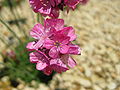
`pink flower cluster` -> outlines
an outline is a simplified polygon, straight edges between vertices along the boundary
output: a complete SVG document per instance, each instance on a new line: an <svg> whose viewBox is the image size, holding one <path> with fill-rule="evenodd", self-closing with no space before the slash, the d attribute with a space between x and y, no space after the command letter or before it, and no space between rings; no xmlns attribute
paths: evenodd
<svg viewBox="0 0 120 90"><path fill-rule="evenodd" d="M89 0L29 0L31 6L36 13L38 12L44 15L44 16L48 16L47 15L53 18L57 18L59 15L59 10L62 10L63 12L63 10L66 6L68 11L70 7L72 9L74 10L79 3L82 4L88 3L86 2Z"/></svg>
<svg viewBox="0 0 120 90"><path fill-rule="evenodd" d="M59 73L64 72L70 68L73 68L76 64L76 63L72 57L70 57L71 54L76 55L81 54L81 50L79 46L72 44L71 40L72 41L76 39L75 30L71 27L64 27L64 20L62 19L48 19L44 20L44 25L38 24L37 23L31 31L30 30L30 34L35 40L35 41L28 43L27 46L26 46L29 51L33 51L34 52L30 53L30 62L35 63L36 63L36 69L39 70L43 71L46 75L50 75L51 74L53 70Z"/></svg>

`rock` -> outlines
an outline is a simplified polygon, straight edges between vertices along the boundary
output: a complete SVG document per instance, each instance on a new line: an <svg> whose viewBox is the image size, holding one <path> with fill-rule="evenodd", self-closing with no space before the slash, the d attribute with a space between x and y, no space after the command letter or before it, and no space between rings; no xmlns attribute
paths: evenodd
<svg viewBox="0 0 120 90"><path fill-rule="evenodd" d="M4 76L1 80L1 81L6 82L10 81L9 80L9 77L8 76Z"/></svg>
<svg viewBox="0 0 120 90"><path fill-rule="evenodd" d="M110 83L109 83L107 87L109 88L107 89L113 90L117 87L116 83L112 82Z"/></svg>
<svg viewBox="0 0 120 90"><path fill-rule="evenodd" d="M19 84L17 87L17 89L24 90L22 89L26 86L23 84Z"/></svg>
<svg viewBox="0 0 120 90"><path fill-rule="evenodd" d="M79 81L82 86L86 87L90 87L92 85L90 81L84 78L80 78Z"/></svg>
<svg viewBox="0 0 120 90"><path fill-rule="evenodd" d="M119 76L120 74L120 64L119 64L115 66L116 71Z"/></svg>
<svg viewBox="0 0 120 90"><path fill-rule="evenodd" d="M92 73L92 72L88 67L85 71L86 78L87 77L91 77Z"/></svg>
<svg viewBox="0 0 120 90"><path fill-rule="evenodd" d="M40 83L38 89L35 90L49 90L49 89L46 85L41 83L41 85Z"/></svg>
<svg viewBox="0 0 120 90"><path fill-rule="evenodd" d="M93 90L101 90L103 89L98 86L98 85L94 85L93 88Z"/></svg>

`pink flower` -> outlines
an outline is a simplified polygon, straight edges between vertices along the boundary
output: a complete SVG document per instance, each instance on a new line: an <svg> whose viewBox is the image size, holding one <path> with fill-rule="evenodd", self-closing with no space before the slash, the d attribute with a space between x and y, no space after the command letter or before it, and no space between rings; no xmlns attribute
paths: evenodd
<svg viewBox="0 0 120 90"><path fill-rule="evenodd" d="M38 51L36 52L34 52L30 53L30 62L35 63L36 63L36 69L39 70L43 71L46 75L50 75L51 74L53 70L60 73L64 71L68 70L67 66L61 61L58 59L54 59L48 58L46 54L44 52Z"/></svg>
<svg viewBox="0 0 120 90"><path fill-rule="evenodd" d="M27 44L26 48L28 48L28 50L37 50L43 45L44 41L54 34L55 33L60 33L66 35L70 37L70 41L74 40L76 37L74 30L72 27L64 27L64 20L62 19L46 19L44 22L44 26L40 24L36 24L32 30L30 31L30 35L35 39L37 40L32 42L31 42ZM57 32L58 31L60 32Z"/></svg>
<svg viewBox="0 0 120 90"><path fill-rule="evenodd" d="M63 7L68 7L73 9L74 10L79 3L83 3L82 4L87 2L89 0L29 0L31 6L36 13L38 12L44 15L45 17L47 15L53 18L55 18L59 17L59 10L63 10L65 8Z"/></svg>
<svg viewBox="0 0 120 90"><path fill-rule="evenodd" d="M69 48L67 44L69 43L69 39L71 39L67 36L65 36L61 34L56 34L56 36L55 34L53 38L52 36L52 40L48 39L46 39L44 45L43 45L46 49L50 49L49 54L50 57L54 58L58 58L60 53L65 54L67 53Z"/></svg>
<svg viewBox="0 0 120 90"><path fill-rule="evenodd" d="M44 47L47 49L50 49L49 54L50 57L53 58L59 58L60 56L60 54L76 54L77 55L81 53L80 51L82 50L79 48L79 46L72 44L70 44L70 37L66 36L62 34L56 34L52 37L50 38L52 39L46 39L43 46Z"/></svg>
<svg viewBox="0 0 120 90"><path fill-rule="evenodd" d="M44 26L40 24L36 24L32 30L30 31L30 35L35 39L37 40L32 42L31 42L27 44L26 48L28 48L28 50L36 50L42 46L45 40L46 39L52 35L54 31L54 30L59 29L61 29L64 25L64 21L61 19L46 19L44 22Z"/></svg>
<svg viewBox="0 0 120 90"><path fill-rule="evenodd" d="M60 19L46 19L44 22L44 26L40 24L36 24L32 30L30 31L30 35L36 40L28 43L26 47L29 49L27 50L36 51L31 53L30 54L30 62L35 63L36 65L36 69L42 71L47 75L49 75L51 74L53 70L59 73L64 72L68 70L70 69L68 68L73 68L76 64L76 63L70 56L71 54L76 55L81 54L81 50L79 46L72 44L71 40L72 41L76 39L75 30L71 27L64 27L64 20Z"/></svg>
<svg viewBox="0 0 120 90"><path fill-rule="evenodd" d="M38 51L36 52L34 52L30 53L30 62L35 63L36 63L36 69L42 71L47 75L50 75L51 74L53 70L59 73L65 72L65 71L69 70L69 67L72 68L76 65L76 62L68 55L61 55L61 57L59 58L54 59L50 58L47 57L49 56L46 56L44 52Z"/></svg>

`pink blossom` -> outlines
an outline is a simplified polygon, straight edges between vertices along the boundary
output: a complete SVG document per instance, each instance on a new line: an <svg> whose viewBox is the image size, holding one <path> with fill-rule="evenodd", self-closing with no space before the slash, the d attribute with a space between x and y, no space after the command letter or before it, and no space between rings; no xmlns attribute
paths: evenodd
<svg viewBox="0 0 120 90"><path fill-rule="evenodd" d="M70 69L66 66L68 66L72 67L76 65L76 62L72 59L70 57L68 58L69 57L65 58L67 57L63 55L63 56L60 57L62 58L51 59L53 58L48 58L48 57L45 53L40 51L38 51L30 53L30 62L35 63L36 63L36 69L39 70L43 71L46 75L50 75L51 74L53 70L59 73L64 72L67 70L68 70Z"/></svg>
<svg viewBox="0 0 120 90"><path fill-rule="evenodd" d="M58 58L60 53L65 54L67 53L69 48L67 44L69 43L69 39L71 39L69 37L61 34L57 34L53 36L52 39L53 40L47 39L45 40L44 47L48 49L50 49L49 54L50 57L54 58Z"/></svg>
<svg viewBox="0 0 120 90"><path fill-rule="evenodd" d="M46 39L51 36L54 31L54 30L59 29L61 29L64 25L64 21L61 19L46 19L44 22L44 26L40 24L36 24L32 30L30 31L30 35L35 39L37 40L32 42L31 42L27 44L26 48L28 48L28 50L35 50L39 48L43 45L45 39Z"/></svg>
<svg viewBox="0 0 120 90"><path fill-rule="evenodd" d="M57 33L63 33L64 32L65 29L66 34L69 36L72 38L73 36L74 39L76 39L74 37L76 37L73 29L68 27L69 28L64 28L64 20L62 19L46 19L44 22L44 26L40 24L36 24L32 30L31 29L30 34L35 40L36 38L36 41L30 42L27 44L26 48L28 48L28 50L37 50L43 45L44 41L57 31L61 31L60 30L62 31ZM63 31L62 29L63 29L64 29ZM72 34L72 37L71 37L71 36Z"/></svg>
<svg viewBox="0 0 120 90"><path fill-rule="evenodd" d="M83 4L87 2L89 0L29 0L31 6L36 13L38 12L44 15L45 17L47 15L53 18L55 18L59 17L59 10L63 10L65 6L66 7L71 8L74 10L79 3Z"/></svg>
<svg viewBox="0 0 120 90"><path fill-rule="evenodd" d="M64 72L68 70L70 69L68 68L73 68L76 64L76 63L73 58L70 57L71 54L76 55L81 54L81 50L79 46L72 44L71 40L72 41L76 39L75 30L71 27L64 27L64 20L62 19L47 19L44 21L44 25L38 24L37 23L31 31L30 30L30 35L36 40L28 43L26 47L29 51L30 50L35 52L30 53L30 62L36 64L36 69L42 71L47 75L49 75L53 72L51 71L55 71L59 73Z"/></svg>

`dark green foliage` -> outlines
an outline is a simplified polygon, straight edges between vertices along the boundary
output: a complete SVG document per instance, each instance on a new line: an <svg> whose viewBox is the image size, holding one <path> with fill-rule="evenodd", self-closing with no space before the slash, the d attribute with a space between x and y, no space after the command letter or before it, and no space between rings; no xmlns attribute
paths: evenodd
<svg viewBox="0 0 120 90"><path fill-rule="evenodd" d="M32 81L32 80L36 80L37 82L41 82L46 84L50 83L49 82L52 78L54 74L54 73L49 76L48 76L44 74L40 71L37 71L35 65L35 64L29 62L29 53L25 47L26 47L27 42L22 44L21 44L16 47L14 51L15 53L15 57L10 58L9 56L5 58L7 59L5 59L6 63L5 61L6 70L4 71L5 75L9 76L11 80L17 80L17 78L19 78L24 81L28 83Z"/></svg>
<svg viewBox="0 0 120 90"><path fill-rule="evenodd" d="M21 3L21 1L24 1L22 0L3 0L1 3L2 6L11 7L15 7Z"/></svg>

